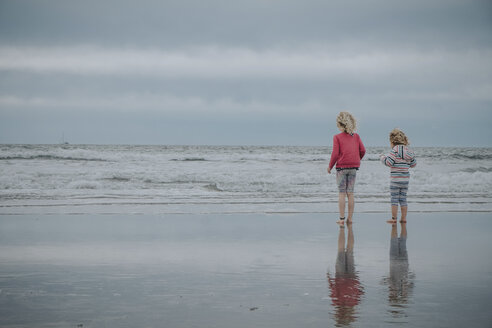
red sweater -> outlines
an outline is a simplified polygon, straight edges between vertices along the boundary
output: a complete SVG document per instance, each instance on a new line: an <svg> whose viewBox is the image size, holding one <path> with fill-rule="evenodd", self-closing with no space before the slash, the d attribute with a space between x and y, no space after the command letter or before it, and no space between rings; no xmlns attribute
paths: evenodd
<svg viewBox="0 0 492 328"><path fill-rule="evenodd" d="M343 132L338 134L334 136L333 141L333 149L330 161L329 168L332 169L335 164L337 168L360 168L360 161L363 157L366 151L364 146L358 134L354 133L353 135Z"/></svg>

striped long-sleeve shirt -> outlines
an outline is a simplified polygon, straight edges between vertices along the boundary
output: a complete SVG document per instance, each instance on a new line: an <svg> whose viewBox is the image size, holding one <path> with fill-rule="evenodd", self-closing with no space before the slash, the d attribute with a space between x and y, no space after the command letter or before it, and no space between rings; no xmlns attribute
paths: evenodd
<svg viewBox="0 0 492 328"><path fill-rule="evenodd" d="M409 181L410 175L409 168L415 167L417 163L414 153L407 146L401 145L396 145L391 151L388 155L381 155L381 162L386 166L390 167L391 171L391 179L396 179L393 181Z"/></svg>

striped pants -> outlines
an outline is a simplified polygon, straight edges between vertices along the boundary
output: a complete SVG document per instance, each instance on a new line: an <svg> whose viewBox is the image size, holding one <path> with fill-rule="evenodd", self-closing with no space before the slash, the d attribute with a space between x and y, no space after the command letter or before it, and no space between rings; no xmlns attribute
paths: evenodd
<svg viewBox="0 0 492 328"><path fill-rule="evenodd" d="M409 182L408 180L400 181L395 181L391 180L390 184L391 200L391 204L392 206L396 206L401 205L399 206L404 207L408 206L407 201L407 194L408 190Z"/></svg>

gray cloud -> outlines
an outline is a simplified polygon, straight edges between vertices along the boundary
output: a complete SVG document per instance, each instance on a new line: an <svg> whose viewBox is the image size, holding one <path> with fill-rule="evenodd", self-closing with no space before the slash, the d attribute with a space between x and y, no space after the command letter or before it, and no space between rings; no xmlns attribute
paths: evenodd
<svg viewBox="0 0 492 328"><path fill-rule="evenodd" d="M267 47L273 44L289 44L308 41L328 43L349 40L363 40L369 42L390 44L453 45L490 44L491 36L484 28L491 28L490 18L492 6L488 0L419 0L408 2L398 2L383 0L364 1L322 0L312 0L305 2L289 0L210 1L184 0L149 1L109 0L102 1L92 0L78 2L59 0L43 1L2 1L0 6L0 40L10 42L52 44L80 43L156 45L167 48L181 45L210 44L242 45L250 47Z"/></svg>
<svg viewBox="0 0 492 328"><path fill-rule="evenodd" d="M425 74L429 72L439 75L446 73L463 75L473 73L476 78L483 79L492 67L490 60L492 48L481 50L468 49L456 51L433 50L429 51L417 51L413 49L383 49L359 47L357 51L344 49L343 44L336 47L309 47L299 50L284 48L272 48L260 51L243 48L198 47L172 51L86 47L55 47L43 48L21 47L0 47L0 70L16 70L38 72L100 75L109 74L120 74L155 75L165 78L203 78L207 79L222 78L309 78L323 79L348 77L353 78L386 78L390 75L404 73L408 75L412 73Z"/></svg>
<svg viewBox="0 0 492 328"><path fill-rule="evenodd" d="M260 143L323 144L331 140L333 118L339 110L351 110L360 119L360 130L371 144L385 143L387 129L394 126L405 127L419 136L413 140L425 145L440 144L490 145L492 135L488 126L492 120L492 4L488 1L437 0L405 2L383 1L298 1L284 0L218 1L79 1L0 1L0 142L55 142L63 129L73 142L176 143ZM460 125L477 126L475 133L465 133Z"/></svg>

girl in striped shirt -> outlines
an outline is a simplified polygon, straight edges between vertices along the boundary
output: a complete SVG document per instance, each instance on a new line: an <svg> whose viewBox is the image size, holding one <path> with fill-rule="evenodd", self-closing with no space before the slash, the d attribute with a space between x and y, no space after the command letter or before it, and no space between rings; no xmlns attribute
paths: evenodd
<svg viewBox="0 0 492 328"><path fill-rule="evenodd" d="M397 222L398 205L400 206L401 214L401 218L400 222L405 223L406 221L408 205L406 200L410 176L409 168L412 168L416 166L416 159L414 153L408 148L409 142L407 136L399 129L394 128L390 133L389 138L392 149L388 155L381 155L380 159L383 164L389 167L391 172L390 181L392 219L386 222L393 224Z"/></svg>

